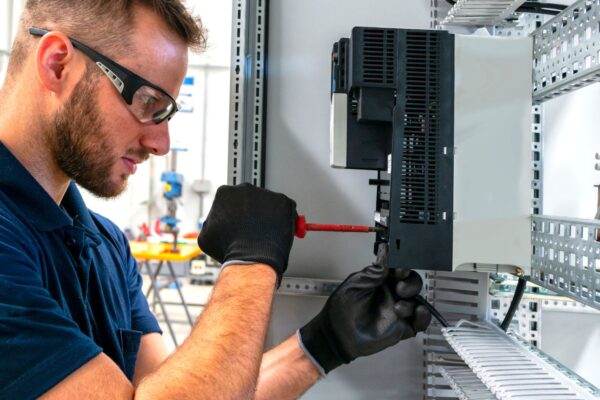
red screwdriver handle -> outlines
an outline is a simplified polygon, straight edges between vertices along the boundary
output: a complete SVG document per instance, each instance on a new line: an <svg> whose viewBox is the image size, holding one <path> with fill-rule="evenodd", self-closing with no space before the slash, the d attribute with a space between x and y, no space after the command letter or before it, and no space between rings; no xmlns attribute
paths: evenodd
<svg viewBox="0 0 600 400"><path fill-rule="evenodd" d="M349 225L331 224L310 224L306 222L305 216L301 215L297 217L296 222L295 236L299 238L305 238L307 231L318 231L341 232L356 232L365 233L374 232L378 230L377 228L366 226Z"/></svg>
<svg viewBox="0 0 600 400"><path fill-rule="evenodd" d="M299 238L303 238L305 237L307 232L306 223L306 219L304 215L299 215L296 220L295 231L295 236Z"/></svg>

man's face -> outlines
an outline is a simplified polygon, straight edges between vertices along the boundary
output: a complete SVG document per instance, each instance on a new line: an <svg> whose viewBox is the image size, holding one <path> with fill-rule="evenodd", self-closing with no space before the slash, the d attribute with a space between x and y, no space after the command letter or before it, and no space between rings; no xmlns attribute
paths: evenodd
<svg viewBox="0 0 600 400"><path fill-rule="evenodd" d="M112 84L93 63L89 63L86 72L75 88L66 104L54 116L49 127L48 138L51 142L53 155L59 168L70 178L97 196L107 198L114 197L125 191L128 177L136 171L138 164L146 160L150 154L163 155L169 151L169 134L167 122L156 125L145 125L140 123L129 110L125 102ZM176 99L187 68L187 46L158 28L161 24L151 12L141 10L136 19L135 31L132 40L136 53L126 59L114 59L130 70L162 88Z"/></svg>
<svg viewBox="0 0 600 400"><path fill-rule="evenodd" d="M118 195L126 189L128 175L127 171L119 170L118 162L121 157L107 128L107 124L99 109L96 93L99 79L103 79L100 74L90 69L96 67L91 65L74 90L69 100L61 111L56 114L49 127L50 132L47 137L51 140L53 155L58 165L69 178L73 179L80 185L99 197L110 198ZM149 158L149 150L141 148L130 148L125 151L125 155L131 159L141 162Z"/></svg>

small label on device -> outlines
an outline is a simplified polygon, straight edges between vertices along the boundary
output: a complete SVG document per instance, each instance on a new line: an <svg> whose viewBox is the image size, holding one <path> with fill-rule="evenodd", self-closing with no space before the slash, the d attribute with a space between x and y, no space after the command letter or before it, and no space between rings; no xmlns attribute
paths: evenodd
<svg viewBox="0 0 600 400"><path fill-rule="evenodd" d="M387 165L387 173L390 174L392 173L392 155L391 152L388 156Z"/></svg>

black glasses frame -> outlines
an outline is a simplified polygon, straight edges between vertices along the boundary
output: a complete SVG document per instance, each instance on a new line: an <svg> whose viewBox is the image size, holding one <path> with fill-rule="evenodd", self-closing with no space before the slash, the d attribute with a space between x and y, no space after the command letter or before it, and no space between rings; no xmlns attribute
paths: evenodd
<svg viewBox="0 0 600 400"><path fill-rule="evenodd" d="M131 106L133 102L133 96L140 87L147 86L165 95L172 102L172 111L161 118L153 119L151 123L158 124L170 119L179 109L177 102L163 89L132 72L128 69L84 44L72 38L67 36L72 43L74 47L81 51L93 61L111 81L117 89L127 104ZM28 29L31 35L41 37L50 32L44 29L32 27Z"/></svg>

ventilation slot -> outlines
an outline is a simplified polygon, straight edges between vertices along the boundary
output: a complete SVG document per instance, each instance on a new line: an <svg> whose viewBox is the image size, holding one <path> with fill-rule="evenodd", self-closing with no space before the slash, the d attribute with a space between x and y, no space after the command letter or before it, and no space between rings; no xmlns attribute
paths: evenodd
<svg viewBox="0 0 600 400"><path fill-rule="evenodd" d="M378 84L394 84L395 59L394 52L394 31L381 29L368 29L364 31L364 48L363 66L363 80L365 83Z"/></svg>
<svg viewBox="0 0 600 400"><path fill-rule="evenodd" d="M358 101L356 98L352 98L351 101L351 115L357 115L358 113Z"/></svg>
<svg viewBox="0 0 600 400"><path fill-rule="evenodd" d="M440 218L438 195L437 191L439 174L437 161L439 142L440 87L439 52L439 40L437 35L424 32L408 32L407 36L406 57L406 104L402 156L400 202L400 223L436 225Z"/></svg>

